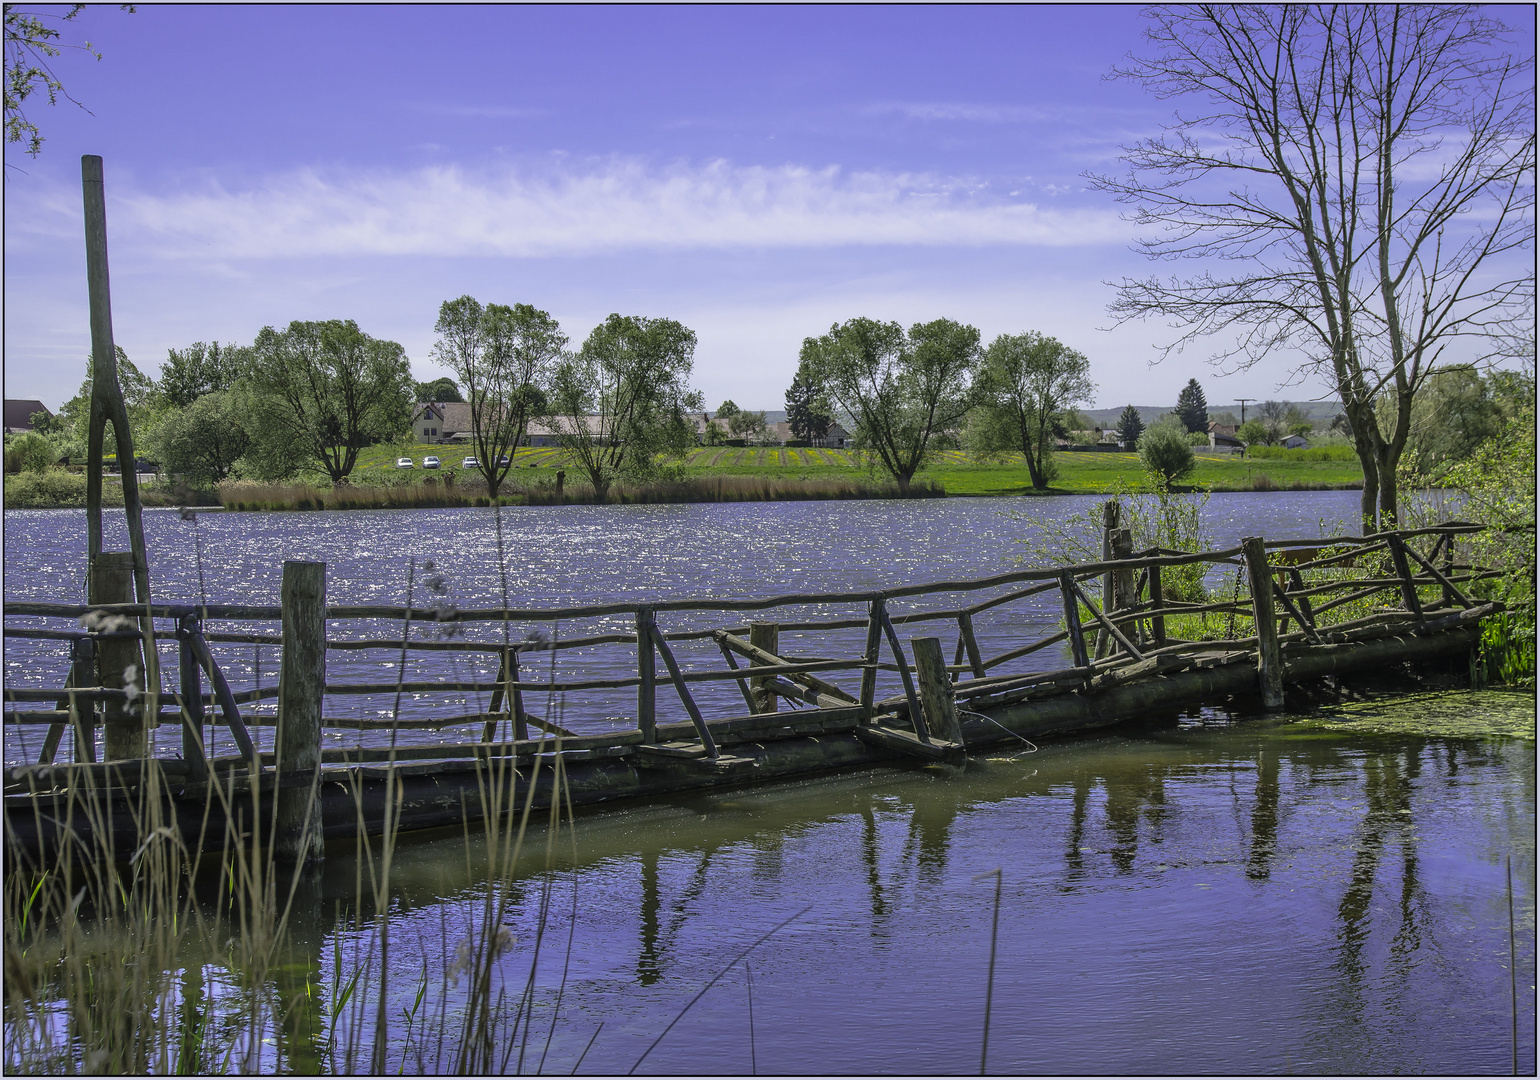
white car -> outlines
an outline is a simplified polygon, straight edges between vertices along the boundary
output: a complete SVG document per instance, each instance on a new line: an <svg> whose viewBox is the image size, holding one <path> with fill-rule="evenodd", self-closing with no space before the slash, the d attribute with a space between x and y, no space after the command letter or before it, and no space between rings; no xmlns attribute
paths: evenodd
<svg viewBox="0 0 1540 1080"><path fill-rule="evenodd" d="M399 469L410 469L414 467L413 459L406 457L399 457L396 462L396 467Z"/></svg>
<svg viewBox="0 0 1540 1080"><path fill-rule="evenodd" d="M440 466L440 459L435 456L425 456L422 460L422 467L426 469L438 469Z"/></svg>
<svg viewBox="0 0 1540 1080"><path fill-rule="evenodd" d="M474 469L480 468L480 464L476 457L472 456L467 456L461 461L461 468Z"/></svg>

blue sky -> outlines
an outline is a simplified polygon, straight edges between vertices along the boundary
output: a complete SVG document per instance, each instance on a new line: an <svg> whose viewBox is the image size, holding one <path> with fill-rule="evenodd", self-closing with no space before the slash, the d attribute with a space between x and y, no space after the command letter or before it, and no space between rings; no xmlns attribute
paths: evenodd
<svg viewBox="0 0 1540 1080"><path fill-rule="evenodd" d="M1082 172L1116 170L1119 144L1156 131L1172 107L1104 75L1143 39L1137 7L319 7L96 5L66 29L66 40L90 39L104 57L62 56L56 69L89 114L67 103L30 110L48 140L37 160L7 148L6 212L5 394L58 405L80 385L89 348L80 217L79 155L105 157L116 340L142 369L155 373L169 349L199 340L250 341L261 327L301 319L354 318L366 332L403 343L420 380L443 374L430 357L438 304L467 292L486 302L528 302L554 313L576 344L609 312L678 318L698 333L694 382L712 406L729 396L745 407L780 408L803 339L857 314L912 323L947 315L994 334L1039 329L1088 354L1100 406L1172 403L1188 377L1200 377L1213 404L1245 397L1317 398L1320 385L1287 386L1289 364L1222 377L1193 352L1150 366L1171 331L1155 322L1110 329L1108 280L1150 272L1110 197L1087 190Z"/></svg>

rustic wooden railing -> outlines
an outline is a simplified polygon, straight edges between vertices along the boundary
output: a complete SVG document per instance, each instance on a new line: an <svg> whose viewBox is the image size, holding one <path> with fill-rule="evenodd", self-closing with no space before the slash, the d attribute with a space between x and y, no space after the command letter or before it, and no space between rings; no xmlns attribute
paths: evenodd
<svg viewBox="0 0 1540 1080"><path fill-rule="evenodd" d="M95 629L8 625L7 638L70 641L71 665L62 689L8 689L6 723L48 725L38 764L7 772L8 787L96 769L96 732L126 725L181 724L182 759L161 764L195 782L218 770L260 775L264 767L401 761L546 754L603 756L609 748L630 746L710 767L732 764L731 744L838 727L887 746L933 756L962 749L957 704L975 713L1047 693L1093 690L1182 667L1253 661L1265 705L1282 705L1283 650L1401 632L1428 634L1496 609L1472 599L1469 585L1496 574L1456 560L1456 538L1483 527L1456 521L1421 529L1312 540L1247 539L1233 548L1195 553L1156 548L1134 551L1128 531L1108 516L1103 560L1066 567L1023 569L976 580L925 583L880 590L795 594L753 599L665 600L552 608L467 610L371 605L326 605L321 564L285 564L284 605L69 605L7 600L5 616L94 621ZM525 710L525 695L634 688L637 695L634 729L582 735ZM490 693L487 710L428 718L322 718L322 696ZM986 657L974 629L977 616L1056 594L1061 627ZM123 671L156 635L155 620L172 621L181 659L178 688L160 690L154 716L127 708L152 696L124 688ZM614 649L633 649L634 676L539 679L527 661L529 652ZM277 685L233 692L210 646L244 644L283 647L283 674ZM455 726L480 724L480 739L466 743L321 748L324 728L391 731ZM449 682L407 678L406 657L445 651L498 657L496 677ZM681 616L864 604L857 617L771 620L722 627L669 629L663 624ZM326 683L324 654L390 649L404 661L398 679ZM1238 568L1231 599L1187 602L1166 597L1171 571L1194 566ZM777 644L782 633L827 634L864 629L864 646L840 655L786 655ZM631 629L556 640L515 640L512 625L539 627L624 615ZM1178 637L1171 628L1207 612L1249 621L1249 634L1206 639ZM691 687L735 683L747 713L707 719ZM481 624L505 628L504 641L413 640L409 627L425 622L457 633ZM326 639L325 627L367 620L399 621L401 636ZM674 646L689 641L714 643L724 660L721 669L684 670ZM931 610L890 611L894 601L1006 589L974 603ZM956 625L951 664L934 636L915 637L907 654L898 632L938 623ZM1066 642L1071 666L1022 671L1028 656ZM240 753L222 758L205 754L207 726L227 727ZM659 691L676 694L688 722L659 722ZM278 726L273 752L258 752L248 728ZM283 623L281 633L209 628L210 623ZM76 766L53 766L65 731L73 731ZM1330 613L1385 600L1391 601L1355 618L1331 620ZM880 674L897 673L900 693L879 697ZM277 717L240 708L277 698ZM859 674L859 683L837 684L839 673ZM781 701L799 707L793 717L778 711Z"/></svg>

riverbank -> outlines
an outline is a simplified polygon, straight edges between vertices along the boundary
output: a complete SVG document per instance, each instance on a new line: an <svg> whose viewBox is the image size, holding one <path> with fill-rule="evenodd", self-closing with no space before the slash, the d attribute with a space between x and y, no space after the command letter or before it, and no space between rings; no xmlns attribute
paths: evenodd
<svg viewBox="0 0 1540 1080"><path fill-rule="evenodd" d="M625 504L884 499L906 497L855 451L809 448L706 448L688 454L679 479L642 485L617 484L609 490L607 502ZM306 476L282 483L227 482L215 490L195 491L182 485L162 486L144 477L141 488L145 505L218 505L235 510L375 509L486 506L491 502L478 471L455 466L410 472L395 468L393 452L377 448L363 455L349 485L333 489L323 478ZM946 451L911 484L907 497L1051 495L1075 495L1152 491L1152 486L1135 453L1065 452L1054 455L1059 471L1048 490L1035 490L1021 455L982 461L962 451ZM1356 459L1311 451L1274 451L1259 459L1200 453L1188 486L1217 492L1355 490L1363 485ZM583 505L597 500L562 450L526 447L517 453L501 494L505 505ZM5 505L19 509L76 508L84 506L84 477L52 471L5 477ZM107 505L121 505L121 491L114 480L103 486ZM444 447L418 446L416 460Z"/></svg>

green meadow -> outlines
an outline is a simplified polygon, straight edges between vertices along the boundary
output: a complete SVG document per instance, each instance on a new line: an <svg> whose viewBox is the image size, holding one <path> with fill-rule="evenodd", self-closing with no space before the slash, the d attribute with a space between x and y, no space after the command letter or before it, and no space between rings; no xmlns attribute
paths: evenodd
<svg viewBox="0 0 1540 1080"><path fill-rule="evenodd" d="M1218 491L1355 488L1361 485L1361 472L1352 451L1346 447L1294 451L1271 448L1246 456L1197 453L1197 468L1186 484ZM859 452L835 449L773 447L702 447L689 452L684 461L687 479L734 476L783 481L851 479L872 473L876 480L885 478ZM915 478L940 484L948 495L1033 495L1029 474L1020 453L983 461L965 451L947 450ZM1150 482L1135 453L1061 452L1055 454L1059 472L1048 494L1095 494L1118 490L1149 491ZM374 448L361 454L356 482L420 480L436 474L419 466L424 455L436 454L443 462L437 476L473 479L480 474L459 468L466 449L422 444L413 449L414 470L396 470L394 448ZM517 451L509 478L519 488L550 482L557 470L566 469L568 485L583 479L566 453L558 448L525 448Z"/></svg>

